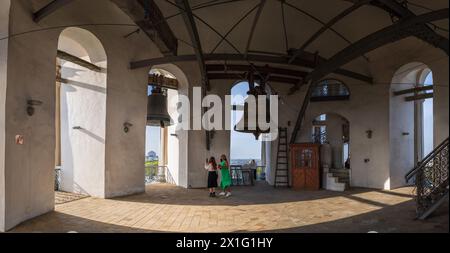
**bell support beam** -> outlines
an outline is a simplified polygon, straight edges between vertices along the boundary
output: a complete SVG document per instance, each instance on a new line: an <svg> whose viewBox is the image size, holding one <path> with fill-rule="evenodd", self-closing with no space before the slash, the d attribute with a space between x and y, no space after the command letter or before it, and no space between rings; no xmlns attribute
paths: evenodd
<svg viewBox="0 0 450 253"><path fill-rule="evenodd" d="M182 13L183 19L193 46L194 47L195 57L198 63L200 70L202 78L203 96L206 96L206 90L210 89L209 79L206 71L206 67L205 60L202 47L201 45L200 38L194 16L190 5L188 0L176 0L176 4ZM208 131L206 131L206 146L207 150L211 150L211 133ZM204 110L206 111L206 107Z"/></svg>
<svg viewBox="0 0 450 253"><path fill-rule="evenodd" d="M249 53L249 50L252 42L257 25L267 0L261 0L260 3L259 7L253 21L250 32L246 47L245 54L246 57Z"/></svg>
<svg viewBox="0 0 450 253"><path fill-rule="evenodd" d="M39 22L45 18L58 10L63 7L69 4L75 0L54 0L33 14L33 19L35 23Z"/></svg>
<svg viewBox="0 0 450 253"><path fill-rule="evenodd" d="M256 54L250 54L246 56L239 54L205 54L204 57L205 61L222 61L259 62L271 64L277 64L291 66L295 66L304 68L313 69L317 67L317 63L314 59L314 55L308 53L304 53L291 64L288 63L290 57L286 56L276 56ZM149 67L162 64L180 62L193 61L197 61L196 55L182 55L180 56L171 56L144 60L132 62L130 64L130 69L135 69ZM336 69L334 73L367 83L372 83L374 78L359 73L343 69Z"/></svg>
<svg viewBox="0 0 450 253"><path fill-rule="evenodd" d="M194 49L197 62L198 62L203 81L203 86L209 90L209 82L207 76L205 60L203 52L199 34L193 13L188 0L176 0L177 6L181 9L184 22L190 37L191 42L194 46Z"/></svg>
<svg viewBox="0 0 450 253"><path fill-rule="evenodd" d="M133 20L138 27L152 40L159 49L163 55L178 55L178 41L159 8L153 0L109 0L112 2Z"/></svg>
<svg viewBox="0 0 450 253"><path fill-rule="evenodd" d="M344 18L358 9L362 6L369 3L372 0L357 0L352 6L346 9L338 15L329 21L320 29L307 40L300 48L295 51L293 56L290 58L289 63L290 63L294 62L297 57L310 45L325 32L333 26Z"/></svg>
<svg viewBox="0 0 450 253"><path fill-rule="evenodd" d="M395 0L373 0L368 3L372 6L377 7L385 11L389 12L390 15L399 19L401 19L413 17L417 16L413 12L399 2ZM448 47L449 43L448 39L438 34L433 30L425 23L422 23L419 29L423 30L421 33L414 35L418 38L434 46L443 50L448 56L449 52ZM351 2L356 4L360 0L345 0L343 1Z"/></svg>
<svg viewBox="0 0 450 253"><path fill-rule="evenodd" d="M448 14L449 8L434 11L418 16L413 16L405 19L369 35L344 49L322 64L311 73L309 75L306 79L306 81L312 80L316 81L335 71L335 70L364 54L374 50L387 44L392 43L411 36L419 36L425 32L422 28L423 24L430 22L444 19L448 19L449 13ZM446 45L447 49L448 51L448 45Z"/></svg>
<svg viewBox="0 0 450 253"><path fill-rule="evenodd" d="M395 96L399 96L407 94L420 92L434 90L434 86L430 85L428 86L416 87L414 88L402 90L393 92L394 97Z"/></svg>
<svg viewBox="0 0 450 253"><path fill-rule="evenodd" d="M295 143L297 136L302 124L303 119L310 101L311 96L315 86L320 80L340 67L348 63L358 57L364 54L383 46L387 44L392 43L411 36L418 36L416 35L426 32L421 28L426 23L449 18L449 8L439 10L434 11L418 16L413 16L404 19L392 25L367 36L364 38L344 49L317 68L306 77L304 81L310 83L302 106L297 119L291 138L291 143Z"/></svg>
<svg viewBox="0 0 450 253"><path fill-rule="evenodd" d="M274 74L279 75L289 76L301 78L305 78L309 73L308 72L289 69L271 67L266 65L267 66L256 66L232 64L207 64L206 67L208 73L211 72L217 72L240 71L247 71L251 69L258 71L258 72Z"/></svg>
<svg viewBox="0 0 450 253"><path fill-rule="evenodd" d="M66 52L59 50L57 52L57 58L67 61L86 68L93 71L98 72L103 72L106 70L105 69L82 59L76 56L70 54Z"/></svg>
<svg viewBox="0 0 450 253"><path fill-rule="evenodd" d="M417 29L422 30L414 36L444 51L448 56L449 52L449 40L446 38L438 34L434 31L428 26L427 27L427 22L420 25ZM390 12L398 17L398 18L403 19L407 18L416 17L414 13L404 6L394 0L377 0L382 4L393 12Z"/></svg>
<svg viewBox="0 0 450 253"><path fill-rule="evenodd" d="M240 80L244 79L247 75L247 73L208 73L208 78L211 80ZM269 75L267 81L271 82L284 83L294 85L298 84L301 80L302 79L286 77L281 76ZM256 75L252 75L254 76L254 80L258 81L260 76Z"/></svg>

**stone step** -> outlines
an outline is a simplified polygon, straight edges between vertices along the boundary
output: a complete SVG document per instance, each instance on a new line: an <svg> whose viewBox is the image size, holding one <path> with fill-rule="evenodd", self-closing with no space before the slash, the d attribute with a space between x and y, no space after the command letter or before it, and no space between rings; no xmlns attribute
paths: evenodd
<svg viewBox="0 0 450 253"><path fill-rule="evenodd" d="M342 174L330 173L333 174L334 177L345 178L350 178L350 175L346 174Z"/></svg>
<svg viewBox="0 0 450 253"><path fill-rule="evenodd" d="M346 184L338 182L338 178L333 177L329 175L328 174L327 181L327 185L326 189L332 191L337 191L341 192L345 191L346 187Z"/></svg>
<svg viewBox="0 0 450 253"><path fill-rule="evenodd" d="M350 173L350 171L346 170L336 170L332 169L328 171L329 173L338 174L342 174L349 175Z"/></svg>

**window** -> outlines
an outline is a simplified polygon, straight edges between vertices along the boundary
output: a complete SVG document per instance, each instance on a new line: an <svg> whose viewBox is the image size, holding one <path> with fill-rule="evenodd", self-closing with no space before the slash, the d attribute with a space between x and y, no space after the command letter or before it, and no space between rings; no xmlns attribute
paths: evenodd
<svg viewBox="0 0 450 253"><path fill-rule="evenodd" d="M327 80L325 80L318 84L316 88L314 90L311 97L311 101L314 102L324 101L345 100L349 100L350 98L350 92L347 86L341 82L337 80L331 79Z"/></svg>

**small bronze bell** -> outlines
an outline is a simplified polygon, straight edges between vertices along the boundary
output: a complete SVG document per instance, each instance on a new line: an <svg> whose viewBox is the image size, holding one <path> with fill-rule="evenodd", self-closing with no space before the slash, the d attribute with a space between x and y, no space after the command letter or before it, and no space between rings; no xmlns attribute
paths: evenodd
<svg viewBox="0 0 450 253"><path fill-rule="evenodd" d="M171 119L167 109L167 97L162 92L161 87L156 87L152 90L152 94L148 96L147 119L147 126L159 126L162 128L172 125Z"/></svg>

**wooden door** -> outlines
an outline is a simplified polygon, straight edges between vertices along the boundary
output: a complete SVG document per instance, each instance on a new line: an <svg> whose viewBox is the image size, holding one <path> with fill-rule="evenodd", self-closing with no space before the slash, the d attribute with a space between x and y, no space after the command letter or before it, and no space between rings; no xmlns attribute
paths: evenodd
<svg viewBox="0 0 450 253"><path fill-rule="evenodd" d="M292 174L292 185L293 189L298 190L318 190L320 189L319 150L319 145L313 144L291 144Z"/></svg>

